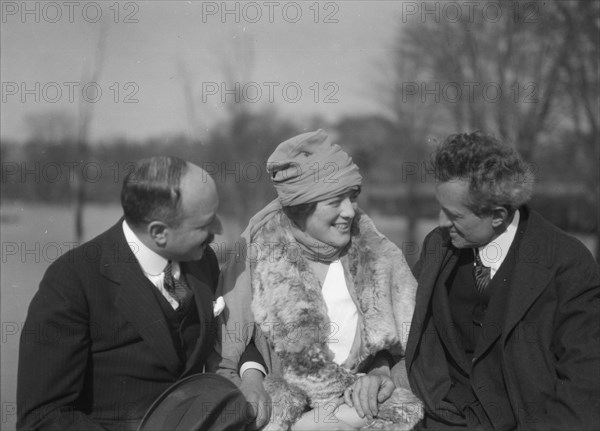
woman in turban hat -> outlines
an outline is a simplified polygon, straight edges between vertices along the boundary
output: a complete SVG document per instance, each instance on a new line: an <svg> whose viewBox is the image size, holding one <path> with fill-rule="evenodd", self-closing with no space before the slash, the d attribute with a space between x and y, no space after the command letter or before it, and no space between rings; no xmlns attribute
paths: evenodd
<svg viewBox="0 0 600 431"><path fill-rule="evenodd" d="M414 307L416 283L401 251L377 230L370 218L359 209L356 202L362 179L352 160L322 129L291 138L278 146L267 162L267 169L279 197L254 216L243 233L238 254L231 257L224 267L219 288L226 302L217 350L220 354L218 372L240 384L237 367L241 356L250 340L254 340L266 363L268 372L263 384L272 401L268 430L305 429L411 429L421 419L421 403L407 387L395 387L400 380L390 375L390 368L403 354Z"/></svg>

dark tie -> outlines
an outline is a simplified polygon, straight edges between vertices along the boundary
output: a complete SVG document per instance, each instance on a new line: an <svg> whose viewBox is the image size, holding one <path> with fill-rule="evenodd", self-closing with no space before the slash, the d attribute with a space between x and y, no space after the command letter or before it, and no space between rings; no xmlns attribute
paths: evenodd
<svg viewBox="0 0 600 431"><path fill-rule="evenodd" d="M474 275L477 291L481 294L483 293L489 284L491 279L491 268L484 266L479 255L479 251L476 249L474 249L475 257Z"/></svg>
<svg viewBox="0 0 600 431"><path fill-rule="evenodd" d="M183 279L182 274L180 274L180 278L178 279L175 278L172 273L172 263L170 260L167 266L164 271L164 287L171 296L179 303L179 309L183 307L186 303L192 297L192 293L187 285Z"/></svg>

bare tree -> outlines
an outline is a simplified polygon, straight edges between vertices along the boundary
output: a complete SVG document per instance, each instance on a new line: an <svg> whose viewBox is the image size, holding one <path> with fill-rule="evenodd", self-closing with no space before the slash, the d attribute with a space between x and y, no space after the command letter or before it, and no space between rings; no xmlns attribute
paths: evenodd
<svg viewBox="0 0 600 431"><path fill-rule="evenodd" d="M223 76L220 83L210 82L219 85L220 99L225 117L213 125L211 131L202 142L201 151L206 170L214 176L220 190L222 211L231 215L242 225L269 200L274 197L274 191L266 174L266 159L277 144L294 135L297 129L289 122L282 120L271 110L259 110L256 104L251 103L244 92L245 84L252 82L255 54L251 37L246 32L232 36L219 52L217 71ZM194 129L199 130L200 115L214 115L206 110L212 105L203 103L194 85L200 80L197 73L190 72L183 66L179 66L180 74L183 78L183 87L186 94L185 105L189 114L188 121Z"/></svg>
<svg viewBox="0 0 600 431"><path fill-rule="evenodd" d="M558 2L558 13L569 25L577 28L577 42L572 45L561 71L567 78L568 86L566 90L570 103L570 110L573 120L573 130L574 140L578 145L572 150L577 152L576 159L581 170L581 174L587 184L587 195L591 201L595 196L596 212L596 258L600 264L600 190L598 186L600 179L600 77L599 69L600 47L600 2L587 2L583 1L571 2Z"/></svg>
<svg viewBox="0 0 600 431"><path fill-rule="evenodd" d="M571 134L576 143L581 170L578 174L581 182L587 182L591 194L596 194L599 128L598 89L598 60L600 3L581 0L545 2L524 2L509 0L491 0L485 4L494 6L495 14L484 14L480 8L473 13L465 13L472 2L454 3L463 8L463 15L416 15L402 24L393 58L395 67L387 78L392 98L387 104L401 130L404 143L418 157L429 136L478 129L494 133L513 142L526 159L532 162L551 145L566 145L557 138ZM444 2L436 2L437 7L444 9Z"/></svg>
<svg viewBox="0 0 600 431"><path fill-rule="evenodd" d="M200 138L202 129L201 119L198 113L194 91L194 81L185 62L182 58L178 58L177 63L177 68L178 74L181 84L182 93L184 102L183 107L186 114L189 131L188 136L192 142L203 142Z"/></svg>
<svg viewBox="0 0 600 431"><path fill-rule="evenodd" d="M75 157L83 162L88 158L89 132L91 122L93 118L94 108L95 104L88 101L82 97L79 101L79 113L78 128L75 151ZM107 21L103 20L100 28L96 46L94 52L94 57L93 64L87 64L82 73L82 82L91 83L97 83L101 74L104 63L108 33ZM80 243L84 235L83 222L83 208L85 200L85 183L82 170L78 170L78 174L74 176L73 191L75 196L74 219L75 240Z"/></svg>

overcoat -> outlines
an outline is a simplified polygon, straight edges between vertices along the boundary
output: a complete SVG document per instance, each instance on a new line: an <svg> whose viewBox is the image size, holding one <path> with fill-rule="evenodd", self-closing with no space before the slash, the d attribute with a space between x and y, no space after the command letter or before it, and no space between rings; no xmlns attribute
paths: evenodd
<svg viewBox="0 0 600 431"><path fill-rule="evenodd" d="M465 364L464 359L445 342L447 335L441 334L432 312L432 298L436 289L446 289L446 282L458 259L458 250L451 245L445 231L437 228L426 237L420 258L413 271L419 284L406 354L406 365L412 389L424 402L427 417L438 423L465 425L464 413L445 398L454 383L449 375L447 354L463 370L470 375L471 386L477 399L472 408L484 415L497 430L507 423L505 415L513 414L518 429L555 430L600 430L600 269L585 246L548 222L537 213L521 207L522 220L517 230L520 240L512 258L513 272L506 277L506 300L499 310L488 308L484 327L489 329L476 345L471 364ZM502 392L495 390L491 383L501 376L509 401L498 398ZM509 411L501 411L497 406L508 406ZM446 329L451 331L452 323L448 320Z"/></svg>

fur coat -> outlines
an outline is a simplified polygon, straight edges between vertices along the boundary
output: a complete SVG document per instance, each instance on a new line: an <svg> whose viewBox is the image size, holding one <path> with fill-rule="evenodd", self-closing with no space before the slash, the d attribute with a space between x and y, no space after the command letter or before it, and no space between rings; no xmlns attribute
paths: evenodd
<svg viewBox="0 0 600 431"><path fill-rule="evenodd" d="M269 374L263 383L273 402L272 415L267 430L286 430L309 408L322 408L333 403L337 406L345 390L358 378L357 373L367 371L368 364L379 351L388 351L396 356L403 355L414 307L416 283L401 251L390 241L377 231L372 221L364 214L357 215L354 223L352 244L342 260L348 289L357 307L359 318L358 331L349 357L341 366L333 361L333 354L328 347L328 340L335 335L321 291L321 284L300 251L291 232L283 227L287 220L282 213L273 217L252 235L251 242L258 252L250 259L246 269L251 274L245 281L251 285L250 300L255 342L269 366ZM397 388L389 399L380 406L379 416L370 424L371 428L410 430L422 417L421 403L408 388ZM230 309L228 319L248 328L248 324ZM241 287L237 282L236 287L224 297L228 306Z"/></svg>

